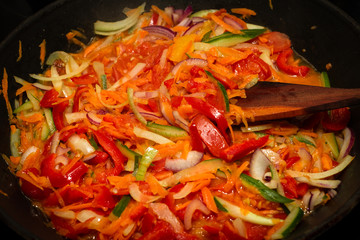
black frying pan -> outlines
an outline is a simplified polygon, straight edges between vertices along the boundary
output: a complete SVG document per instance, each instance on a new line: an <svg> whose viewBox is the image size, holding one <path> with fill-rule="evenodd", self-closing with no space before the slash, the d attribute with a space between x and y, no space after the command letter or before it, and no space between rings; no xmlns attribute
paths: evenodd
<svg viewBox="0 0 360 240"><path fill-rule="evenodd" d="M190 3L195 10L207 8L216 8L247 7L256 11L258 15L250 19L254 23L264 25L274 30L287 33L292 40L294 48L312 63L320 71L324 71L327 63L332 63L333 67L329 72L333 87L360 87L359 75L360 65L360 26L334 6L322 0L272 0L274 10L269 9L269 0L243 0L239 1L231 0L159 1L147 1L147 6L155 4L162 8L171 5L181 9ZM63 0L52 4L28 19L12 32L0 46L0 77L3 73L3 67L6 67L9 76L16 75L29 80L28 73L37 73L42 71L40 67L38 44L46 38L48 54L55 50L78 51L77 47L68 44L64 35L71 29L81 28L85 30L89 41L93 34L92 23L99 19L107 21L118 20L124 7L136 7L143 1L95 0ZM16 179L8 172L5 162L0 160L0 189L8 194L8 198L0 194L0 220L25 239L63 239L44 224L44 219L41 215L20 192ZM323 238L325 231L351 212L360 200L360 179L358 175L360 168L360 162L357 158L340 177L343 182L338 189L339 195L323 207L319 208L302 222L288 239L316 239ZM6 109L2 98L0 104L0 135L4 139L0 144L0 152L9 155L9 132ZM355 131L357 136L360 136L360 108L353 108L351 126ZM356 236L357 230L349 228L339 229L342 223L326 235L334 238L333 233L340 232L342 237ZM19 39L23 45L23 57L20 63L16 63ZM10 82L9 91L10 98L14 98L16 85ZM353 153L359 155L360 151L360 143L356 140ZM347 223L358 220L346 219ZM311 26L317 26L312 31ZM356 217L360 215L351 214Z"/></svg>

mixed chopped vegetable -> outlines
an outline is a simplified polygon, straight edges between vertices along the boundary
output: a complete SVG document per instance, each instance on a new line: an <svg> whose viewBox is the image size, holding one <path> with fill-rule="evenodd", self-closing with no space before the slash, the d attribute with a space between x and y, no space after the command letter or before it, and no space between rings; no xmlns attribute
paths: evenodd
<svg viewBox="0 0 360 240"><path fill-rule="evenodd" d="M48 67L42 74L29 74L36 81L13 77L22 86L17 90L14 111L8 106L11 128L9 167L20 180L21 188L25 195L44 211L59 234L72 239L91 237L98 239L279 239L289 236L304 215L310 214L318 205L324 204L336 195L336 189L341 182L335 177L355 158L349 154L354 141L354 133L347 126L351 114L347 107L296 119L256 123L252 123L252 114L241 109L241 100L246 97L246 90L261 81L270 81L329 86L327 73L318 73L294 54L289 37L285 34L245 22L245 18L257 14L252 10L243 8L202 10L195 13L189 5L185 10L167 7L163 10L153 5L147 13L143 4L134 9L124 9L126 19L115 22L94 22L96 37L78 53L54 52L45 59L43 47L41 61ZM4 97L8 78L4 75L3 83Z"/></svg>

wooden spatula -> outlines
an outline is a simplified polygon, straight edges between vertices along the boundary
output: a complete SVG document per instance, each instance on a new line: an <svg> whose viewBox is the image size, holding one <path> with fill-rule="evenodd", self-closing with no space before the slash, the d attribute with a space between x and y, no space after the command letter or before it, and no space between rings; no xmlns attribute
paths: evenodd
<svg viewBox="0 0 360 240"><path fill-rule="evenodd" d="M247 98L243 99L239 99L238 104L248 115L253 115L255 121L271 120L278 119L288 118L307 114L322 111L344 107L358 105L360 104L360 89L355 89L329 88L304 85L270 82L258 82L255 86L247 90L246 91Z"/></svg>

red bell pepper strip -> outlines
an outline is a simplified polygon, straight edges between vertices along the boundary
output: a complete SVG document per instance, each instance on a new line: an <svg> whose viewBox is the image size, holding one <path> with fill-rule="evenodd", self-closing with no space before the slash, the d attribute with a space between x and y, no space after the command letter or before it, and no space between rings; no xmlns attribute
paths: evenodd
<svg viewBox="0 0 360 240"><path fill-rule="evenodd" d="M329 131L334 132L343 130L347 125L350 120L350 116L351 114L349 109L347 108L342 108L338 109L334 109L330 111L330 114L324 113L321 123L324 128Z"/></svg>
<svg viewBox="0 0 360 240"><path fill-rule="evenodd" d="M60 131L65 126L64 121L64 112L67 107L68 107L69 103L69 101L66 101L62 102L53 106L53 113L52 111L54 123L57 130Z"/></svg>
<svg viewBox="0 0 360 240"><path fill-rule="evenodd" d="M40 106L44 108L48 108L53 107L53 104L57 102L59 100L58 98L59 94L55 89L51 89L51 90L46 91L43 97L40 102Z"/></svg>
<svg viewBox="0 0 360 240"><path fill-rule="evenodd" d="M185 97L185 99L193 108L197 110L211 120L216 122L218 128L225 139L227 141L229 140L226 131L228 127L228 123L224 114L224 111L222 111L210 104L198 98L190 97Z"/></svg>
<svg viewBox="0 0 360 240"><path fill-rule="evenodd" d="M240 159L256 149L261 147L267 143L269 137L267 134L266 136L256 139L252 139L246 140L240 143L237 143L221 151L220 156L223 159L228 162L231 162Z"/></svg>
<svg viewBox="0 0 360 240"><path fill-rule="evenodd" d="M114 175L119 175L124 168L124 162L128 159L124 156L116 145L112 138L108 136L105 132L101 130L98 130L93 132L98 142L102 147L110 156L112 159L114 163L114 167L109 174Z"/></svg>
<svg viewBox="0 0 360 240"><path fill-rule="evenodd" d="M66 173L62 174L61 170L56 169L55 166L55 158L58 156L55 154L51 154L48 156L42 161L41 166L41 175L46 176L48 177L53 187L59 188L64 186L70 183L71 182L75 182L80 179L82 175L83 175L87 172L88 168L85 164L81 161L76 162L72 168Z"/></svg>
<svg viewBox="0 0 360 240"><path fill-rule="evenodd" d="M223 150L228 148L229 146L226 140L219 130L205 115L199 114L191 121L190 127L192 133L193 132L194 132L198 134L207 147L211 153L213 155L216 157L220 157L220 154Z"/></svg>
<svg viewBox="0 0 360 240"><path fill-rule="evenodd" d="M217 73L217 72L210 70L209 71L215 79L221 82L225 87L230 89L234 89L238 88L238 86L236 82L222 75Z"/></svg>
<svg viewBox="0 0 360 240"><path fill-rule="evenodd" d="M74 101L73 105L72 112L78 112L79 110L79 101L82 94L83 93L87 91L88 91L88 87L86 86L80 86L82 87L78 87L74 96Z"/></svg>
<svg viewBox="0 0 360 240"><path fill-rule="evenodd" d="M290 56L293 54L293 50L290 48L280 52L280 53L277 58L276 63L280 70L290 75L303 76L304 76L309 72L310 68L306 66L299 66L289 65L288 61Z"/></svg>

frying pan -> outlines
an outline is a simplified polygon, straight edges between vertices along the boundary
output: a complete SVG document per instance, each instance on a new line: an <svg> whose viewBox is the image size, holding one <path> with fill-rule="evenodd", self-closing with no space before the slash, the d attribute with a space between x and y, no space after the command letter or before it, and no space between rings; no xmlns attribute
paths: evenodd
<svg viewBox="0 0 360 240"><path fill-rule="evenodd" d="M165 1L156 0L147 2L147 10L153 3L162 8L170 5L179 8L183 8L190 4L196 10L212 8L219 8L246 7L257 11L257 16L251 17L250 22L257 24L264 25L273 30L287 33L292 40L293 47L314 65L319 71L324 71L326 63L331 63L333 67L328 73L332 82L332 86L345 88L360 87L359 75L360 63L360 29L359 25L337 8L323 0L272 0L273 10L269 6L269 1L265 0L229 0ZM17 86L10 76L16 75L30 81L28 74L41 72L39 56L39 45L44 38L47 42L47 53L59 50L74 52L80 49L67 42L65 35L70 29L83 29L89 42L93 34L93 24L96 20L113 21L123 17L121 12L124 7L134 8L141 4L142 0L127 1L105 0L60 0L50 5L25 21L8 36L0 46L0 76L2 76L4 66L9 74L9 99L14 99ZM0 161L0 189L9 196L0 195L0 220L6 224L24 239L63 239L47 226L46 219L38 209L31 204L21 192L16 179L8 170L4 161ZM343 218L356 206L360 199L360 179L358 175L360 168L360 159L355 159L347 169L339 176L342 181L335 198L304 219L288 239L294 240L303 239L314 239L322 235L325 231ZM9 155L9 128L6 109L3 99L0 103L0 134L2 138L0 145L0 152ZM353 108L350 126L360 137L360 108ZM18 40L22 40L23 56L20 62L16 62L18 55ZM356 140L352 154L360 155L360 143ZM342 236L351 236L346 231Z"/></svg>

